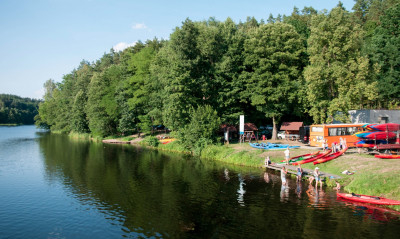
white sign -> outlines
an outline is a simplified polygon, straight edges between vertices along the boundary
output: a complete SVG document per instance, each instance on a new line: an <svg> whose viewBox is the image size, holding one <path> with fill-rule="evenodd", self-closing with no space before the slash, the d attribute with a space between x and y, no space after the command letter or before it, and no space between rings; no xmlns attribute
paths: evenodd
<svg viewBox="0 0 400 239"><path fill-rule="evenodd" d="M240 134L244 134L244 115L240 115L240 123L239 128Z"/></svg>

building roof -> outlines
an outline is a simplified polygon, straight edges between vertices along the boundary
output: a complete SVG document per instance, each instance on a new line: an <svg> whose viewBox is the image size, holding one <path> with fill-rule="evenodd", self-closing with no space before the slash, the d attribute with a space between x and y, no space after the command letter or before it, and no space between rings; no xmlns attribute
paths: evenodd
<svg viewBox="0 0 400 239"><path fill-rule="evenodd" d="M245 123L244 126L244 130L247 131L258 131L258 129L255 125L254 123Z"/></svg>
<svg viewBox="0 0 400 239"><path fill-rule="evenodd" d="M235 126L226 124L222 124L221 126L220 124L220 132L224 132L228 131L228 128L230 132L237 132L237 128Z"/></svg>
<svg viewBox="0 0 400 239"><path fill-rule="evenodd" d="M280 128L280 130L281 130L298 131L300 127L301 127L303 126L303 122L283 122Z"/></svg>

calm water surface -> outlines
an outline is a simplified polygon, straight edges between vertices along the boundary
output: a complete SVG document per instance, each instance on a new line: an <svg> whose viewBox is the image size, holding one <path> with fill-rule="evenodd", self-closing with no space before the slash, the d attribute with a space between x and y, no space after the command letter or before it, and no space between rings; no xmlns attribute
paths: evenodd
<svg viewBox="0 0 400 239"><path fill-rule="evenodd" d="M296 185L295 181L289 181L289 188L282 187L278 174L254 169L236 168L190 157L147 150L132 146L108 145L70 139L66 136L54 135L35 129L34 126L0 127L0 238L217 238L400 238L400 215L389 211L337 201L335 194L331 189L316 190L306 184Z"/></svg>

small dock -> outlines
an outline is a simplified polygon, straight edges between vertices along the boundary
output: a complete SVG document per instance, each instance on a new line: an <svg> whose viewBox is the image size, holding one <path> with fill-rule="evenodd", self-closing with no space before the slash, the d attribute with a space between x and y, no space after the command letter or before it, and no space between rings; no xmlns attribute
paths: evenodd
<svg viewBox="0 0 400 239"><path fill-rule="evenodd" d="M272 164L270 165L263 165L263 168L273 169L274 170L281 171L282 167L285 166L286 170L287 168L288 173L296 175L297 173L297 166L281 164ZM341 177L337 175L331 174L324 172L320 171L320 176L323 177L333 179L340 179ZM311 176L313 176L313 170L309 169L302 168L303 172L303 177L308 178Z"/></svg>

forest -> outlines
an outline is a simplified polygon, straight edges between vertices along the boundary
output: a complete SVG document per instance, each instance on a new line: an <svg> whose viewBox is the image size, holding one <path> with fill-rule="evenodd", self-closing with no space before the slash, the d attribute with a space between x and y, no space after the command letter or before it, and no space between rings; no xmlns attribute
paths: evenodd
<svg viewBox="0 0 400 239"><path fill-rule="evenodd" d="M14 124L19 125L23 124L24 125L31 125L35 123L34 118L38 113L38 108L41 101L39 100L27 98L22 98L18 96L6 94L0 94L0 125L9 125Z"/></svg>
<svg viewBox="0 0 400 239"><path fill-rule="evenodd" d="M145 133L152 132L153 126L162 125L169 129L190 148L217 142L216 134L221 123L238 125L239 115L244 114L247 122L278 125L283 121L303 121L307 123L328 123L335 119L347 120L346 111L354 109L399 109L400 85L399 81L400 63L400 0L356 0L352 10L346 10L340 2L334 9L318 11L309 6L301 9L294 8L290 16L270 16L263 21L249 16L245 22L235 23L230 17L223 22L213 18L203 21L184 20L181 26L175 28L168 40L151 39L119 52L111 51L93 63L82 61L76 69L65 75L59 84L50 79L45 84L44 102L40 104L36 124L52 131L86 133L101 137L112 135L126 135L137 131Z"/></svg>

